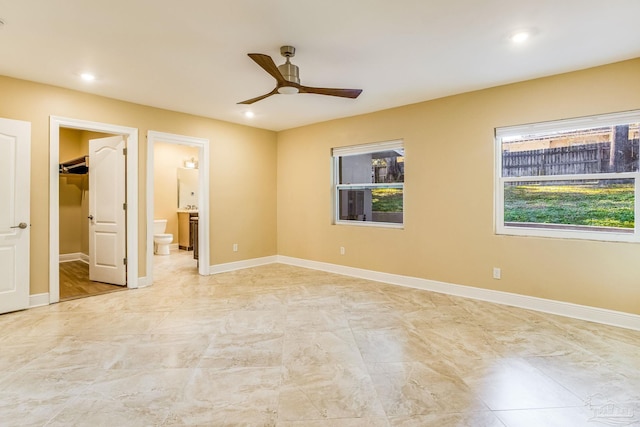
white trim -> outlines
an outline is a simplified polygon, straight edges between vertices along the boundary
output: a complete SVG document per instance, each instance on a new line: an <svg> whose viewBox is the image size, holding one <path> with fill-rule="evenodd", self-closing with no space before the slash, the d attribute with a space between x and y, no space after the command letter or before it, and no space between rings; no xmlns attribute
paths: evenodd
<svg viewBox="0 0 640 427"><path fill-rule="evenodd" d="M49 191L49 303L56 303L60 300L59 289L59 204L55 201L59 200L59 187L58 189L60 128L68 128L108 133L125 136L127 149L126 168L127 174L126 195L127 211L126 215L127 225L127 233L126 244L128 264L127 269L127 288L138 288L138 129L134 128L55 116L50 116L50 136L49 150L50 154L49 175L50 186Z"/></svg>
<svg viewBox="0 0 640 427"><path fill-rule="evenodd" d="M640 110L632 110L632 111L604 114L582 117L542 122L496 128L495 133L496 139L529 135L539 133L559 131L568 131L600 127L613 126L622 124L635 123L640 121Z"/></svg>
<svg viewBox="0 0 640 427"><path fill-rule="evenodd" d="M210 223L209 219L210 213L209 191L210 184L209 180L210 156L210 143L209 139L159 132L149 130L147 134L146 195L146 245L147 249L146 264L146 287L153 284L153 234L154 206L154 146L156 142L163 142L190 146L199 148L198 160L199 166L198 227L198 250L199 264L198 271L200 275L210 275L209 268L210 258L209 229Z"/></svg>
<svg viewBox="0 0 640 427"><path fill-rule="evenodd" d="M501 177L503 182L511 182L530 181L534 182L551 181L562 181L605 180L634 179L638 178L638 172L622 172L618 173L598 173L584 174L562 175L552 175L530 176L521 176Z"/></svg>
<svg viewBox="0 0 640 427"><path fill-rule="evenodd" d="M209 266L210 275L260 266L269 264L278 263L317 270L395 285L479 300L531 310L640 331L640 315L598 308L499 291L485 289L381 272L279 255L265 257ZM30 308L49 304L49 297L47 293L30 295ZM139 277L138 282L138 287L144 287L149 286L146 277Z"/></svg>
<svg viewBox="0 0 640 427"><path fill-rule="evenodd" d="M377 189L391 188L394 189L404 189L404 182L399 182L397 183L365 183L343 184L336 184L337 190L354 190Z"/></svg>
<svg viewBox="0 0 640 427"><path fill-rule="evenodd" d="M49 298L49 293L42 293L38 294L33 294L29 296L29 308L33 308L43 306L49 305L50 297Z"/></svg>
<svg viewBox="0 0 640 427"><path fill-rule="evenodd" d="M533 226L529 227L523 226L513 226L505 225L504 222L496 224L496 234L504 236L515 236L568 239L600 241L607 242L623 242L632 243L639 242L640 238L635 236L638 234L638 228L632 233L627 233L612 231L596 231L572 229L545 228Z"/></svg>
<svg viewBox="0 0 640 427"><path fill-rule="evenodd" d="M335 220L334 225L345 226L370 227L386 228L395 229L405 229L404 223L396 223L373 221L367 221L345 220Z"/></svg>
<svg viewBox="0 0 640 427"><path fill-rule="evenodd" d="M332 156L335 157L355 155L384 151L388 151L398 149L403 149L403 145L404 143L402 139L385 141L349 146L338 147L332 148Z"/></svg>
<svg viewBox="0 0 640 427"><path fill-rule="evenodd" d="M59 255L59 263L69 262L74 261L81 261L88 264L89 262L89 255L79 252L76 253L62 254Z"/></svg>
<svg viewBox="0 0 640 427"><path fill-rule="evenodd" d="M413 277L373 271L327 263L301 259L279 255L276 262L307 268L397 285L452 295L495 303L527 309L583 320L590 321L635 330L640 330L640 315L633 314L557 301L517 294L448 283Z"/></svg>
<svg viewBox="0 0 640 427"><path fill-rule="evenodd" d="M216 274L238 270L260 266L274 263L278 262L278 255L273 255L275 256L270 256L259 258L250 259L222 264L212 265L209 268L209 274Z"/></svg>

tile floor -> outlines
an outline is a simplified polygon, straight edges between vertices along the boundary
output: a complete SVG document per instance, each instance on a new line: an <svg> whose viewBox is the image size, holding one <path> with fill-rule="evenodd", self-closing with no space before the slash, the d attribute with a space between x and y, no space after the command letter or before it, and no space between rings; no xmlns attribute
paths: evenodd
<svg viewBox="0 0 640 427"><path fill-rule="evenodd" d="M206 277L198 276L188 255L178 254L157 259L153 287L92 297L0 316L0 426L288 426L320 427L339 426L471 426L475 427L640 425L640 332L632 331L471 300L276 264Z"/></svg>

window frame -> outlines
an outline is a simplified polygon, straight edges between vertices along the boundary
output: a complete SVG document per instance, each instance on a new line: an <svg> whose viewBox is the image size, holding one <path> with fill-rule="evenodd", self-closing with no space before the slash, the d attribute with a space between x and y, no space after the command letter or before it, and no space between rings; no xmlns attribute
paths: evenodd
<svg viewBox="0 0 640 427"><path fill-rule="evenodd" d="M495 156L495 184L494 195L495 201L494 230L497 235L525 236L621 242L640 242L640 227L638 222L640 218L640 164L635 172L602 173L532 176L502 177L502 141L505 137L509 137L603 127L640 122L640 110L634 110L625 112L605 114L522 125L495 128L494 138ZM552 225L546 226L542 224L536 227L528 227L524 225L512 226L506 225L504 219L504 189L507 182L573 181L591 180L634 179L634 226L633 231L602 231L602 227L589 230L576 225L574 230L570 224L565 228L557 228Z"/></svg>
<svg viewBox="0 0 640 427"><path fill-rule="evenodd" d="M351 225L367 227L377 227L403 229L405 222L405 195L404 182L400 183L366 183L340 184L340 158L346 156L366 154L400 149L405 150L404 141L400 139L387 141L379 142L349 146L337 147L332 148L333 196L333 225ZM397 188L402 190L403 200L402 223L370 221L344 220L340 218L340 190L357 190L372 189L375 188Z"/></svg>

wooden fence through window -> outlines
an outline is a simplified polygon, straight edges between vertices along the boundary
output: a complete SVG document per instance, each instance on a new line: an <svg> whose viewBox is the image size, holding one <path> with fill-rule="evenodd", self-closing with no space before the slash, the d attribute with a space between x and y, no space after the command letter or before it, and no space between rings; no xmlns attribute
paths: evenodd
<svg viewBox="0 0 640 427"><path fill-rule="evenodd" d="M610 147L610 142L578 145L545 149L509 152L503 150L502 159L502 177L591 174L611 172L636 171L638 163L639 139L630 140L624 151L618 151L618 158L611 162Z"/></svg>

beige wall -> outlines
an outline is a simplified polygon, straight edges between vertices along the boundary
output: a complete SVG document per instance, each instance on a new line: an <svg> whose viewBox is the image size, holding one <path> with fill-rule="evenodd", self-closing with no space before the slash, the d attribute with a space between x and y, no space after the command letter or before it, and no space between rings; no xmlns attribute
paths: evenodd
<svg viewBox="0 0 640 427"><path fill-rule="evenodd" d="M173 234L173 243L178 242L178 214L177 216L178 202L177 169L184 167L184 161L193 157L197 160L199 149L196 147L160 142L154 143L154 219L167 219L167 226L165 233Z"/></svg>
<svg viewBox="0 0 640 427"><path fill-rule="evenodd" d="M497 236L494 232L494 128L504 126L640 108L640 58L602 67L478 91L365 115L317 124L281 132L278 136L278 253L282 255L520 294L640 314L640 274L637 267L640 257L640 244L507 236ZM393 229L332 225L331 147L404 138L406 154L405 229ZM502 267L502 280L492 280L492 267ZM344 257L339 254L339 246L347 248Z"/></svg>
<svg viewBox="0 0 640 427"><path fill-rule="evenodd" d="M0 103L0 117L31 122L31 231L30 256L31 294L47 293L49 289L48 266L49 258L49 119L51 115L139 128L139 209L138 230L139 252L138 267L140 277L146 276L146 196L146 132L150 130L210 139L211 164L210 215L211 265L267 256L276 255L276 133L229 123L125 102L70 90L0 76L0 92L5 102ZM239 252L232 252L233 243L239 243Z"/></svg>
<svg viewBox="0 0 640 427"><path fill-rule="evenodd" d="M635 266L640 258L640 244L533 238L494 235L493 226L494 127L640 108L640 58L602 67L479 91L346 119L332 121L276 133L0 76L0 93L11 102L0 103L0 117L32 122L31 183L31 294L48 292L49 174L49 115L53 115L139 128L139 276L145 276L146 239L145 230L146 132L150 130L206 138L211 141L210 213L211 265L278 254L503 291L640 314L640 277ZM332 225L331 170L330 148L334 147L402 138L406 149L405 226L403 230ZM493 266L502 268L502 280L490 279ZM239 252L232 252L232 243L239 243ZM347 248L344 256L339 255L339 246Z"/></svg>

